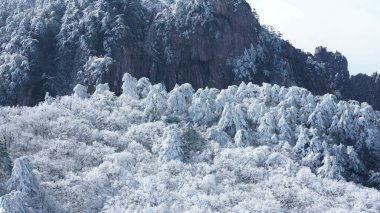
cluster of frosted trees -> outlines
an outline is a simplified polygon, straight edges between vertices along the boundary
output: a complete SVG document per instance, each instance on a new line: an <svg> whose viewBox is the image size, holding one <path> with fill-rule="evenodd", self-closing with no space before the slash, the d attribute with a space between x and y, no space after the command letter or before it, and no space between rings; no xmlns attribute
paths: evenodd
<svg viewBox="0 0 380 213"><path fill-rule="evenodd" d="M155 25L160 28L163 35L169 37L168 30L172 28L183 31L184 36L188 36L199 25L204 25L213 18L212 6L206 1L191 1L183 0L179 1L163 0L28 0L2 0L0 6L0 105L10 105L21 104L16 98L20 96L25 99L31 98L19 94L31 94L32 98L38 99L46 90L55 95L62 95L69 94L73 86L78 83L94 86L103 81L110 67L113 59L117 58L121 51L125 53L126 49L141 52L139 44L144 38L144 32L151 21L151 17L156 16ZM168 47L164 51L170 61L170 44L164 44ZM241 0L228 0L235 5L241 4ZM160 57L156 48L151 54ZM104 69L93 69L98 65Z"/></svg>
<svg viewBox="0 0 380 213"><path fill-rule="evenodd" d="M100 60L109 66L113 51L122 44L129 46L136 44L139 36L141 36L145 21L143 12L144 8L140 0L101 0L97 1L87 0L27 0L2 0L0 4L0 105L7 105L21 104L16 99L20 93L30 93L29 88L38 87L33 92L33 97L44 91L49 91L54 94L67 94L73 82L85 82L89 85L94 85L103 79L107 68L103 73L99 73L100 69L94 70L93 66L99 64ZM146 7L160 0L152 0L145 3ZM21 96L26 99L30 98Z"/></svg>
<svg viewBox="0 0 380 213"><path fill-rule="evenodd" d="M270 143L275 144L285 142L294 147L294 152L303 164L309 167L316 173L323 177L348 180L365 183L371 179L371 175L376 174L377 163L379 159L377 151L380 145L379 140L379 119L378 114L371 106L353 101L349 102L339 101L332 95L326 95L322 97L316 97L306 90L294 87L287 88L265 84L261 87L256 85L243 83L239 86L232 86L225 90L220 91L215 89L201 89L194 93L190 84L178 85L168 94L162 84L150 85L148 79L144 78L138 80L125 73L123 88L124 96L139 102L143 105L142 118L150 122L161 120L169 123L178 122L187 122L194 125L210 128L217 132L212 137L220 138L225 137L227 142L234 146L243 147ZM161 154L174 156L160 156L164 159L183 159L183 142L175 131L170 127L170 133L164 133L168 137L174 137L163 141L165 141L165 148L161 149ZM86 97L87 93L75 92L79 97ZM99 85L96 92L101 89L103 85Z"/></svg>
<svg viewBox="0 0 380 213"><path fill-rule="evenodd" d="M88 94L85 86L77 85L72 96L56 97L46 96L46 101L33 108L0 108L1 176L1 193L0 206L7 211L14 206L22 210L44 211L50 208L56 211L113 212L127 209L139 211L240 211L281 211L310 208L316 211L327 211L329 206L338 206L336 210L351 211L379 210L379 191L354 184L378 187L380 182L379 163L379 113L364 103L339 101L332 95L316 97L307 90L295 87L287 88L266 84L262 86L244 83L221 90L207 88L196 91L188 84L178 85L169 93L162 84L152 85L147 78L137 79L126 73L123 78L123 93L119 98L109 91L108 84L99 84L92 95Z"/></svg>

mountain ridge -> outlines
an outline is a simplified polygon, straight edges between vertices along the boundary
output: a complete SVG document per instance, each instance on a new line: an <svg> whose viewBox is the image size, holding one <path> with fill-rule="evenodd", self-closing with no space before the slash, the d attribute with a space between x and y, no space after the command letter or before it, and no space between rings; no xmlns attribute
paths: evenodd
<svg viewBox="0 0 380 213"><path fill-rule="evenodd" d="M350 76L348 71L346 58L338 52L333 53L322 47L316 48L315 54L306 53L294 47L272 28L260 25L258 16L245 0L201 0L183 1L161 0L95 1L45 0L43 1L3 1L1 6L0 37L1 69L0 105L34 105L41 101L47 92L54 96L70 94L73 87L78 83L84 84L93 92L98 83L109 83L111 89L120 95L123 74L127 72L138 78L147 77L154 83L163 82L170 90L175 84L191 83L194 88L215 87L220 89L244 81L259 84L264 82L286 86L301 86L318 95L331 93L342 99L353 99L370 103L379 111L380 94L378 90L380 82L373 77L364 75Z"/></svg>

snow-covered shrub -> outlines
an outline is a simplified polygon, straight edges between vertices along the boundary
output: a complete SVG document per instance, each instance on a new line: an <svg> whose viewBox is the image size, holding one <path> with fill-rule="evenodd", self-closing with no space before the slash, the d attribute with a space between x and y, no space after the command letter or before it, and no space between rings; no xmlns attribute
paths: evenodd
<svg viewBox="0 0 380 213"><path fill-rule="evenodd" d="M82 85L79 84L75 86L73 90L74 94L74 96L78 97L79 98L84 99L88 97L87 87L86 87Z"/></svg>
<svg viewBox="0 0 380 213"><path fill-rule="evenodd" d="M110 91L110 89L108 83L104 84L99 84L97 85L95 90L94 95L100 95L105 94L105 93Z"/></svg>
<svg viewBox="0 0 380 213"><path fill-rule="evenodd" d="M132 98L138 98L137 89L137 84L138 82L136 78L132 77L129 73L125 73L122 79L123 83L122 87L123 93L123 94L128 96Z"/></svg>

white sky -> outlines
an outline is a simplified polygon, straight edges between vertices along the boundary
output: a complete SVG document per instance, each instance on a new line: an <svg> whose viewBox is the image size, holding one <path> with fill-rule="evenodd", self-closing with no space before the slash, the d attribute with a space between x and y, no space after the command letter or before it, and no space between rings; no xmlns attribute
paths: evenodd
<svg viewBox="0 0 380 213"><path fill-rule="evenodd" d="M364 73L370 74L376 71L380 71L380 0L274 0L247 0L257 11L259 15L261 24L270 25L282 33L284 38L288 40L296 47L308 52L314 53L315 46L326 46L331 51L337 50L347 57L351 74Z"/></svg>

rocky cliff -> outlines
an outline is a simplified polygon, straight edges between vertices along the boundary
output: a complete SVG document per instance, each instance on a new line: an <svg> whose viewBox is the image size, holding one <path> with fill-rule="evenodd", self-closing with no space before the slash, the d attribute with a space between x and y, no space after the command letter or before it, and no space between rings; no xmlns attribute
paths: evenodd
<svg viewBox="0 0 380 213"><path fill-rule="evenodd" d="M15 1L5 0L0 3L0 104L5 105L33 105L42 100L46 91L53 95L64 95L70 93L76 83L86 84L91 92L98 83L108 83L113 91L120 94L121 80L124 73L128 72L137 77L149 77L153 83L162 82L170 89L177 83L190 82L194 88L211 87L222 88L245 81L249 81L259 84L265 82L287 86L297 85L308 89L315 94L333 93L344 99L354 99L368 102L378 109L380 96L378 78L362 75L350 77L347 67L347 60L342 54L329 52L326 48L318 47L314 54L306 53L294 47L272 28L260 25L257 15L244 0L130 0L120 1L99 0Z"/></svg>
<svg viewBox="0 0 380 213"><path fill-rule="evenodd" d="M350 80L349 85L346 92L347 96L353 99L357 100L361 102L367 102L371 104L375 109L380 110L380 76L377 72L370 76L361 74L360 74L353 76L351 76Z"/></svg>

